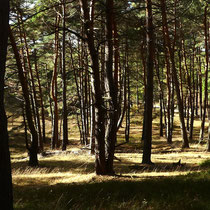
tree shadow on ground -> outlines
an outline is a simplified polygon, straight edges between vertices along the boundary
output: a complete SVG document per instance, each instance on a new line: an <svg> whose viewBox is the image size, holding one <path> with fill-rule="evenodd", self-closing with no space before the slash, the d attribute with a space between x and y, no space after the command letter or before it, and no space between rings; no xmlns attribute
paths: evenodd
<svg viewBox="0 0 210 210"><path fill-rule="evenodd" d="M45 160L41 159L40 161L39 159L39 166L35 168L32 168L28 166L28 161L26 160L19 162L12 163L12 167L13 171L18 171L19 174L27 172L31 171L31 173L52 173L67 172L79 174L84 174L93 173L94 171L94 162L84 161L78 159L78 160L75 159L70 161L64 160Z"/></svg>
<svg viewBox="0 0 210 210"><path fill-rule="evenodd" d="M205 174L194 174L186 176L181 176L174 178L167 178L137 181L132 179L127 179L116 177L112 180L106 181L107 177L95 177L91 183L69 184L59 184L48 186L26 187L14 185L14 189L15 207L18 209L37 209L41 210L56 209L134 209L190 209L203 209L201 210L209 209L210 203L209 197L210 191L210 179L209 181L210 171Z"/></svg>

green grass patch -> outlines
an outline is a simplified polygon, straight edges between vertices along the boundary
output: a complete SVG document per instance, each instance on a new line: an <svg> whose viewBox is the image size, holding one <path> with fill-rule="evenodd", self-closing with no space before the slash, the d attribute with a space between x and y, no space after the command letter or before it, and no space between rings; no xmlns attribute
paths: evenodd
<svg viewBox="0 0 210 210"><path fill-rule="evenodd" d="M210 168L210 159L206 160L201 163L200 164L201 167L206 168Z"/></svg>

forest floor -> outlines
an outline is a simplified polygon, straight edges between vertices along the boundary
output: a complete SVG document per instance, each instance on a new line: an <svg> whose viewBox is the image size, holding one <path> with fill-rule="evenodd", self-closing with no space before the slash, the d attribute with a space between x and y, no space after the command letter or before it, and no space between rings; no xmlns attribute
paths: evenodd
<svg viewBox="0 0 210 210"><path fill-rule="evenodd" d="M12 173L14 188L14 205L15 209L37 210L58 209L210 209L210 153L206 153L206 144L198 144L199 127L200 125L198 118L195 122L194 139L190 144L190 149L182 149L181 134L178 117L176 114L175 119L175 123L173 141L171 145L167 144L165 138L159 136L159 119L158 114L154 114L153 129L152 160L155 165L147 165L141 164L142 152L141 131L142 133L142 116L137 112L133 111L131 121L130 142L121 146L116 148L115 160L114 165L116 176L96 176L94 172L94 156L89 154L89 149L79 145L79 141L77 125L73 117L70 121L69 128L69 143L67 151L63 152L60 150L49 151L49 142L45 146L46 156L39 156L39 162L40 166L36 168L31 168L27 166L28 158L24 143L24 132L22 120L18 110L15 114L14 111L8 110L8 120L11 150L12 168ZM124 128L120 129L118 137L118 143L124 142ZM47 135L50 136L50 122L47 122ZM175 164L181 159L181 164Z"/></svg>

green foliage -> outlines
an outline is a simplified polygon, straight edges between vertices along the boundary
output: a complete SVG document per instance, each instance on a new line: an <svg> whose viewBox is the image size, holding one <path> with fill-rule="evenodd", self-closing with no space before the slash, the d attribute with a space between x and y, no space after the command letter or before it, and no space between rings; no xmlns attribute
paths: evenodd
<svg viewBox="0 0 210 210"><path fill-rule="evenodd" d="M200 166L206 168L210 168L210 159L209 159L207 160L206 160L200 164Z"/></svg>

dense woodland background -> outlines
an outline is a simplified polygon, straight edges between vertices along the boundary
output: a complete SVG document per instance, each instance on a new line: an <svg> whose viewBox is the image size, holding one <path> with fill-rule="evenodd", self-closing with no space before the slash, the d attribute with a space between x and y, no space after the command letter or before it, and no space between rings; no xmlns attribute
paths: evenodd
<svg viewBox="0 0 210 210"><path fill-rule="evenodd" d="M144 1L84 0L52 0L44 1L20 0L10 1L10 10L8 0L3 0L0 10L0 132L0 182L1 201L3 209L13 209L13 201L16 209L118 209L209 209L209 200L207 196L210 190L209 153L210 149L209 60L210 51L209 30L209 14L208 0L148 0ZM8 141L10 146L12 165L10 162ZM176 176L183 175L175 178L161 178L165 176ZM14 199L12 191L12 181L14 189ZM148 181L142 181L146 176ZM198 173L187 174L191 171ZM11 178L12 167L13 182Z"/></svg>

